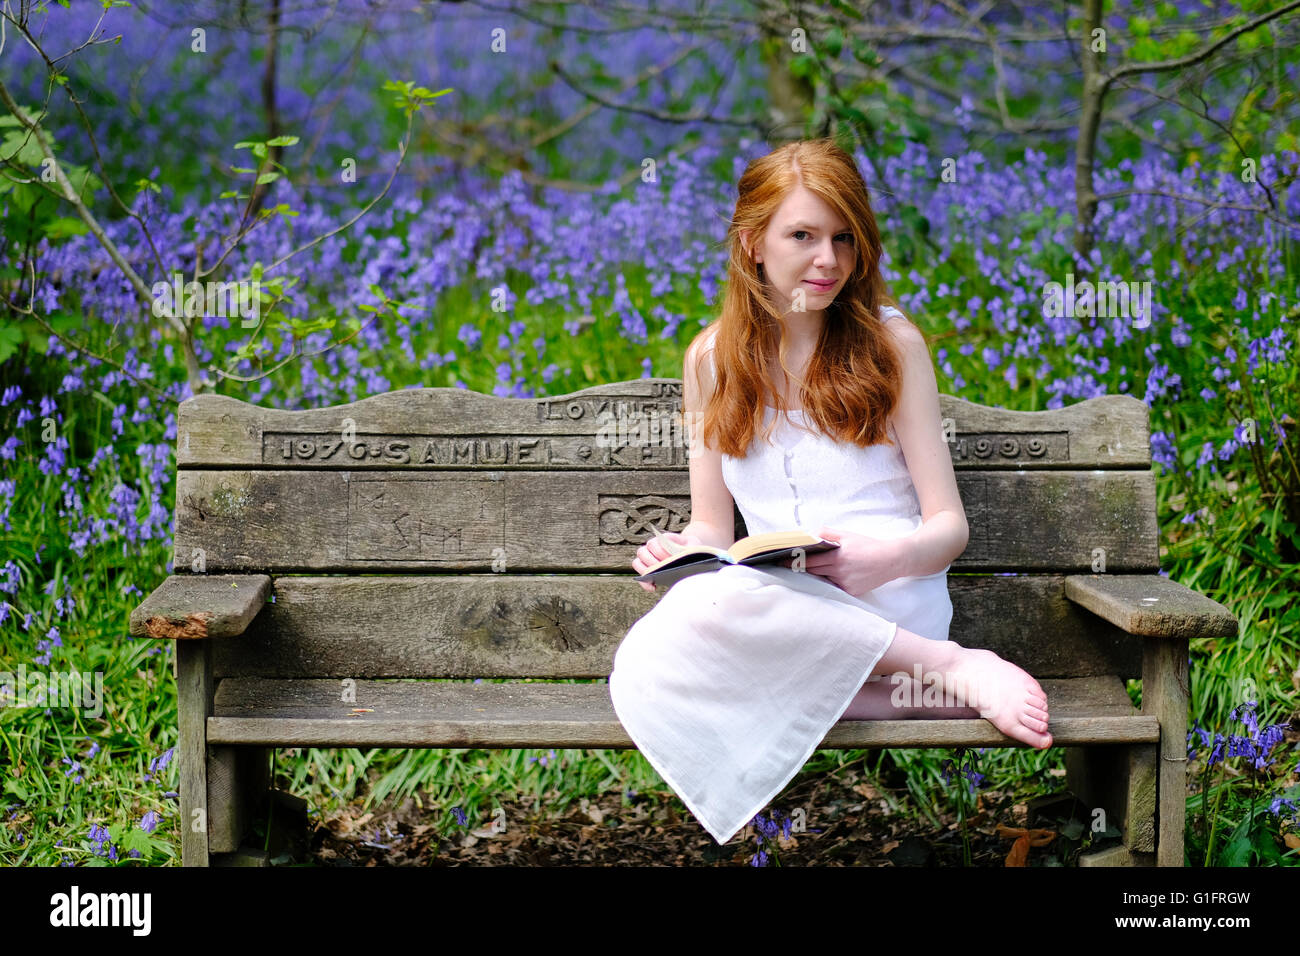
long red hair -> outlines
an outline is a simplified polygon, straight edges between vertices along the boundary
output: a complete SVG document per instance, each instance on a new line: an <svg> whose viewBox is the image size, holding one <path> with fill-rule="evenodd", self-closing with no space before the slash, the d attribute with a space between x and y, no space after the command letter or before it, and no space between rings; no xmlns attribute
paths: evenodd
<svg viewBox="0 0 1300 956"><path fill-rule="evenodd" d="M774 386L777 366L785 371L787 382L797 381L780 356L782 320L753 259L745 253L740 232L749 231L753 249L759 245L778 207L799 184L818 196L850 224L856 256L854 269L834 301L826 309L822 331L808 364L800 394L806 419L830 437L864 447L888 441L887 422L898 400L902 382L901 358L879 319L882 305L896 306L879 271L882 245L866 184L851 156L830 139L794 141L750 162L740 180L735 211L728 228L729 256L728 277L720 316L697 334L691 345L715 332L713 351L716 385L704 408L688 410L705 442L732 457L744 457L762 423L763 406L785 407Z"/></svg>

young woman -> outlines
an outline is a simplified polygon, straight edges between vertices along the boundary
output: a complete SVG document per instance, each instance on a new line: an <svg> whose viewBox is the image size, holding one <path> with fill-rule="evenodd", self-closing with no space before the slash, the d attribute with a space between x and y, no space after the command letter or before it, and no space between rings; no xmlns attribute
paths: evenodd
<svg viewBox="0 0 1300 956"><path fill-rule="evenodd" d="M889 301L879 269L882 248L866 185L851 157L828 139L790 143L748 164L729 229L730 269L721 316L693 340L685 355L684 410L690 434L691 522L667 541L728 547L734 541L733 501L751 534L800 528L840 543L840 548L805 556L803 566L732 567L682 578L629 631L616 653L608 684L616 713L638 748L717 841L723 844L779 794L838 720L982 716L1005 734L1039 749L1051 746L1046 695L1031 675L987 650L962 647L947 636L952 612L946 570L967 545L968 529L941 423L936 379L923 335ZM651 537L632 563L638 573L670 554L662 541Z"/></svg>

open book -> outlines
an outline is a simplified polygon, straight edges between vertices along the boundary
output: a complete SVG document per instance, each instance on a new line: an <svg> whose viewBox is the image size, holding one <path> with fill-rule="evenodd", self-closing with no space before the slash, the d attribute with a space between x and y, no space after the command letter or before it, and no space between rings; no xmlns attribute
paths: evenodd
<svg viewBox="0 0 1300 956"><path fill-rule="evenodd" d="M838 542L829 541L802 530L755 534L741 539L725 550L703 545L686 546L652 566L636 577L636 581L668 586L684 576L717 570L727 564L740 564L752 566L773 563L794 555L797 550L809 554L841 547ZM681 547L666 542L671 549Z"/></svg>

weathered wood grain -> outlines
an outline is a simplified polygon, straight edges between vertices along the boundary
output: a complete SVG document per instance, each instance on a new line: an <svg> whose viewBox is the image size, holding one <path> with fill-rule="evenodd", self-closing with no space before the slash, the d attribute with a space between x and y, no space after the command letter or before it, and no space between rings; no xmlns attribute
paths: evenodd
<svg viewBox="0 0 1300 956"><path fill-rule="evenodd" d="M1227 608L1194 590L1160 575L1092 574L1068 576L1065 582L1065 592L1067 597L1130 634L1160 638L1190 638L1235 637L1238 631L1238 621Z"/></svg>
<svg viewBox="0 0 1300 956"><path fill-rule="evenodd" d="M269 752L267 748L247 748L213 747L208 760L209 855L232 853L238 850L242 839L249 830L256 812L264 805L270 785Z"/></svg>
<svg viewBox="0 0 1300 956"><path fill-rule="evenodd" d="M612 670L614 653L631 626L660 599L620 576L451 575L447 576L277 577L274 600L243 636L213 642L215 676L378 678L535 677L564 678L606 677ZM1064 598L1062 576L950 576L948 582L954 611L949 635L963 645L990 649L1039 677L1140 676L1141 643Z"/></svg>
<svg viewBox="0 0 1300 956"><path fill-rule="evenodd" d="M180 471L176 488L175 567L185 569L201 558L208 573L322 571L459 570L519 572L618 571L630 574L637 548L659 530L680 531L691 519L689 475L627 471L585 472L429 472L400 474L335 471ZM1154 475L1149 471L1082 471L963 472L957 479L970 530L967 549L953 564L953 571L1145 571L1159 568Z"/></svg>
<svg viewBox="0 0 1300 956"><path fill-rule="evenodd" d="M1081 854L1078 859L1079 868L1092 867L1150 867L1156 865L1154 853L1136 852L1121 844L1109 847L1102 850Z"/></svg>
<svg viewBox="0 0 1300 956"><path fill-rule="evenodd" d="M1155 830L1157 807L1157 746L1151 745L1067 747L1065 753L1068 788L1084 806L1083 821L1090 826L1096 809L1103 809L1107 816L1106 822L1122 831L1125 846L1131 851L1153 853L1156 845Z"/></svg>
<svg viewBox="0 0 1300 956"><path fill-rule="evenodd" d="M487 748L542 747L627 749L634 745L614 713L606 683L576 684L466 683L387 681L357 681L355 702L340 700L338 681L228 678L219 682L213 717L208 720L208 738L213 743L283 746L319 746ZM1154 742L1160 730L1154 718L1141 716L1130 703L1117 677L1099 677L1041 682L1051 704L1050 730L1057 744ZM1025 746L1001 734L986 720L923 720L840 721L818 746L829 749L879 747Z"/></svg>
<svg viewBox="0 0 1300 956"><path fill-rule="evenodd" d="M169 576L131 612L129 627L132 636L165 639L191 639L228 637L241 634L270 598L271 578L266 574L246 575L189 574Z"/></svg>
<svg viewBox="0 0 1300 956"><path fill-rule="evenodd" d="M399 390L341 405L294 411L255 406L226 396L200 395L179 404L177 465L182 469L203 467L389 469L670 469L687 467L688 437L681 414L681 382L677 379L641 379L593 387L565 395L528 399L502 398L456 388L423 388ZM1138 469L1150 467L1147 406L1133 396L1105 395L1056 410L1026 412L987 407L940 394L941 418L952 422L945 433L955 469L1108 468Z"/></svg>
<svg viewBox="0 0 1300 956"><path fill-rule="evenodd" d="M1144 643L1142 713L1157 719L1160 726L1158 780L1159 819L1156 852L1158 866L1184 866L1184 831L1186 815L1187 758L1187 729L1189 694L1189 644L1186 638L1171 637Z"/></svg>
<svg viewBox="0 0 1300 956"><path fill-rule="evenodd" d="M206 721L212 712L215 682L212 675L211 656L212 642L207 640L177 642L178 740L176 754L178 762L181 846L183 866L205 867L209 865L208 839L209 821Z"/></svg>

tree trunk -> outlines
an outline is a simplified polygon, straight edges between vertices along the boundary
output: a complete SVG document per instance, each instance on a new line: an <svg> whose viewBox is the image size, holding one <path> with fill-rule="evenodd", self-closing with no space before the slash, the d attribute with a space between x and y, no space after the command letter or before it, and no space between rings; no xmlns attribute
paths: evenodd
<svg viewBox="0 0 1300 956"><path fill-rule="evenodd" d="M277 76L278 40L280 17L280 0L272 0L268 14L268 33L265 65L261 87L267 126L267 140L281 136L281 127L277 103ZM255 185L250 202L247 219L255 217L265 201L266 195L272 184ZM279 161L282 154L282 147L270 145L267 152L267 172L275 169L270 163Z"/></svg>
<svg viewBox="0 0 1300 956"><path fill-rule="evenodd" d="M1083 70L1080 117L1076 144L1075 175L1077 220L1074 246L1076 279L1082 279L1091 273L1090 255L1095 241L1095 216L1098 203L1094 182L1095 150L1102 114L1104 97L1101 78L1102 67L1100 55L1092 49L1092 34L1094 29L1100 27L1102 0L1085 0L1085 19L1083 35L1080 39Z"/></svg>

